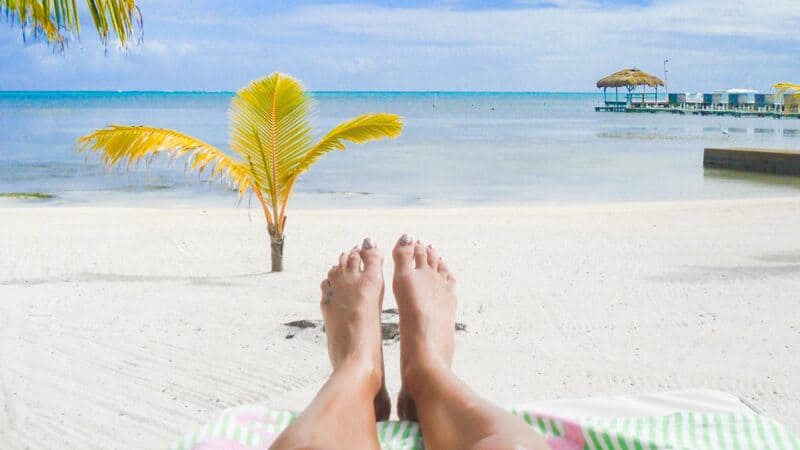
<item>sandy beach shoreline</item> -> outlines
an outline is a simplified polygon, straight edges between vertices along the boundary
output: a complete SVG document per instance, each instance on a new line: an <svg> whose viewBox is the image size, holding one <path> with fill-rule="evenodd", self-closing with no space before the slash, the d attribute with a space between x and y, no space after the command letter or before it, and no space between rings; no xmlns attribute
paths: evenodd
<svg viewBox="0 0 800 450"><path fill-rule="evenodd" d="M715 388L743 397L797 433L800 429L800 321L800 232L800 198L431 209L295 209L289 213L285 273L267 274L268 251L263 219L257 209L174 209L66 207L0 208L0 406L0 448L159 448L227 407L256 402L300 410L324 380L329 370L323 334L317 329L293 330L281 324L296 319L318 319L319 282L338 254L370 234L386 253L403 231L437 245L459 279L459 319L468 329L457 336L456 371L480 392L498 403L650 392L688 388ZM397 343L386 343L387 383L393 396L399 387ZM394 301L389 290L384 305L391 308ZM391 259L387 258L385 276L391 277Z"/></svg>

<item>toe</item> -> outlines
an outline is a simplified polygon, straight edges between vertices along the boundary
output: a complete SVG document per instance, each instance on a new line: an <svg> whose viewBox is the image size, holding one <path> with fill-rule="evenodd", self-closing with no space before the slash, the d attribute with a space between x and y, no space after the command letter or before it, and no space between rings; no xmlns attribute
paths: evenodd
<svg viewBox="0 0 800 450"><path fill-rule="evenodd" d="M381 254L372 238L368 237L363 240L361 253L361 257L363 261L364 271L378 273L376 272L381 272L381 268L383 259Z"/></svg>
<svg viewBox="0 0 800 450"><path fill-rule="evenodd" d="M438 269L438 265L440 258L437 252L432 245L428 245L426 250L427 254L427 264L436 271Z"/></svg>
<svg viewBox="0 0 800 450"><path fill-rule="evenodd" d="M345 271L347 264L348 257L348 253L344 252L343 252L339 255L338 264L338 271L341 273Z"/></svg>
<svg viewBox="0 0 800 450"><path fill-rule="evenodd" d="M449 274L449 270L447 265L445 261L443 259L439 258L439 260L437 268L437 272L442 275L446 276Z"/></svg>
<svg viewBox="0 0 800 450"><path fill-rule="evenodd" d="M414 254L415 266L417 269L425 267L427 264L427 252L426 248L423 243L417 240L414 250Z"/></svg>
<svg viewBox="0 0 800 450"><path fill-rule="evenodd" d="M448 272L447 275L447 282L450 284L454 284L456 283L456 279L454 275L452 273Z"/></svg>
<svg viewBox="0 0 800 450"><path fill-rule="evenodd" d="M408 269L412 267L412 261L414 249L413 241L411 239L407 234L403 234L399 239L392 252L395 265L395 271L400 272Z"/></svg>
<svg viewBox="0 0 800 450"><path fill-rule="evenodd" d="M322 292L321 307L327 304L331 294L331 284L330 280L326 278L321 283L320 288Z"/></svg>
<svg viewBox="0 0 800 450"><path fill-rule="evenodd" d="M338 267L339 266L336 265L332 266L328 273L328 279L332 280L339 272Z"/></svg>
<svg viewBox="0 0 800 450"><path fill-rule="evenodd" d="M360 251L358 247L354 247L348 255L347 260L347 265L346 267L347 271L356 271L360 269L361 258Z"/></svg>

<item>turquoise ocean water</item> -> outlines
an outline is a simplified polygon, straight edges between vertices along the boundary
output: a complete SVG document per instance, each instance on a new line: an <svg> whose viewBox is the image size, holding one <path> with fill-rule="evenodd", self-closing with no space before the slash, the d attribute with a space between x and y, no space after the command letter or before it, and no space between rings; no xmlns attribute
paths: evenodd
<svg viewBox="0 0 800 450"><path fill-rule="evenodd" d="M302 177L296 187L295 206L328 205L338 207L358 206L449 205L673 200L786 196L800 194L800 182L790 178L703 170L702 151L705 146L748 146L800 149L800 120L749 119L649 114L598 113L592 109L602 98L598 94L548 93L316 92L318 106L317 124L321 131L359 113L385 111L403 115L407 127L398 140L372 143L328 155ZM45 192L57 196L46 202L0 201L0 205L127 205L158 206L235 205L236 194L184 172L183 164L155 163L147 169L109 172L92 159L75 154L75 138L108 124L143 124L174 128L226 149L230 93L113 92L0 92L0 192Z"/></svg>

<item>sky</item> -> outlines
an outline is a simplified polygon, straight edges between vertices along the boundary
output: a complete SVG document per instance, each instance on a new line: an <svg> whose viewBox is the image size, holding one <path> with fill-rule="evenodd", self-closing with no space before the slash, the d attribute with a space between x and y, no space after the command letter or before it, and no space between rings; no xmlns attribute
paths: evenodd
<svg viewBox="0 0 800 450"><path fill-rule="evenodd" d="M311 90L594 91L597 79L624 67L636 67L664 78L664 59L668 59L667 87L673 92L744 88L768 91L771 84L781 81L800 81L800 0L524 0L360 1L139 0L144 21L143 42L123 50L113 43L104 49L91 25L91 18L84 17L82 34L61 53L40 42L23 42L21 30L0 19L0 90L235 90L251 80L276 71L292 74Z"/></svg>

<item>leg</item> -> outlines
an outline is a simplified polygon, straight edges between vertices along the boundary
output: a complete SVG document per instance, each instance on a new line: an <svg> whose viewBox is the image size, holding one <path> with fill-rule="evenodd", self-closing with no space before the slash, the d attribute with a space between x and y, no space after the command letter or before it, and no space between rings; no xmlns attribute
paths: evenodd
<svg viewBox="0 0 800 450"><path fill-rule="evenodd" d="M277 449L306 448L379 448L376 430L376 411L388 417L390 406L383 382L383 375L380 312L383 290L382 256L370 238L364 240L363 249L354 248L349 254L341 253L338 266L334 266L322 284L321 309L325 323L329 354L333 370L332 374L309 406L275 441L272 448Z"/></svg>
<svg viewBox="0 0 800 450"><path fill-rule="evenodd" d="M454 324L457 301L454 290L455 280L432 246L425 247L418 241L414 244L405 234L394 248L395 271L393 281L393 289L397 302L400 316L402 389L398 401L398 415L405 420L419 420L424 436L426 448L434 450L451 448L472 449L549 449L545 439L520 419L481 398L454 375L450 367L454 350Z"/></svg>

